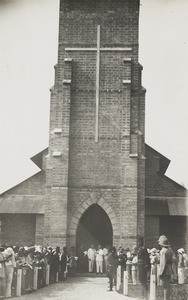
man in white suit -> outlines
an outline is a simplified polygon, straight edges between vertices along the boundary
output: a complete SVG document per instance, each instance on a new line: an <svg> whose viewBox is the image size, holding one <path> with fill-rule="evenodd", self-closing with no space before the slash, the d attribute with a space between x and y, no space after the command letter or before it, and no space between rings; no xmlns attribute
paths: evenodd
<svg viewBox="0 0 188 300"><path fill-rule="evenodd" d="M101 247L101 244L100 246L99 244L98 249L96 252L96 270L97 274L101 273L102 275L103 271L103 251Z"/></svg>
<svg viewBox="0 0 188 300"><path fill-rule="evenodd" d="M96 254L96 250L94 249L94 245L92 244L90 248L88 250L88 255L89 269L89 273L92 273L94 269L94 263Z"/></svg>

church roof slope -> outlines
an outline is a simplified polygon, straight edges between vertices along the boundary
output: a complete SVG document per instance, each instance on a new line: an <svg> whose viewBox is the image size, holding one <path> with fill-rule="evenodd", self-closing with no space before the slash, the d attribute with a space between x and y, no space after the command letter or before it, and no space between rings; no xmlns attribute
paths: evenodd
<svg viewBox="0 0 188 300"><path fill-rule="evenodd" d="M170 162L170 160L157 151L151 147L149 145L145 144L146 169L146 181L145 179L146 187L146 195L152 195L181 196L185 196L187 192L186 188L181 185L167 176L165 174Z"/></svg>
<svg viewBox="0 0 188 300"><path fill-rule="evenodd" d="M43 156L44 156L46 152L47 155L47 152L48 148L45 148L45 149L41 151L32 157L30 159L41 169L42 169L43 161Z"/></svg>
<svg viewBox="0 0 188 300"><path fill-rule="evenodd" d="M44 192L45 176L45 172L42 170L40 170L40 171L23 181L14 186L0 194L0 199L1 197L5 198L7 195L11 195L15 194L17 195L28 194L43 194Z"/></svg>
<svg viewBox="0 0 188 300"><path fill-rule="evenodd" d="M31 194L35 191L36 194L43 194L43 190L45 181L45 171L43 167L43 158L46 153L47 155L48 148L45 148L45 149L41 151L32 157L30 158L40 169L40 171L22 181L9 189L0 194L0 198L1 197L8 193L9 194L22 194L30 190Z"/></svg>
<svg viewBox="0 0 188 300"><path fill-rule="evenodd" d="M145 144L145 149L147 157L148 155L148 154L153 156L154 157L158 157L159 159L159 170L158 170L161 174L165 174L166 171L171 161L166 157L156 150L147 144Z"/></svg>
<svg viewBox="0 0 188 300"><path fill-rule="evenodd" d="M23 214L44 214L45 211L44 206L44 202L41 196L29 195L11 195L8 197L4 198L0 198L0 212L3 213L10 214L14 213Z"/></svg>

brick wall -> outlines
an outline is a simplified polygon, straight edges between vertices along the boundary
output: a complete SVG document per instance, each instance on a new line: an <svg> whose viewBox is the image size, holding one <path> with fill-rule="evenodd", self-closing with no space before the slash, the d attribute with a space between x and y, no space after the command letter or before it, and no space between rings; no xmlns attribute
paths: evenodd
<svg viewBox="0 0 188 300"><path fill-rule="evenodd" d="M163 234L167 236L171 245L172 249L176 251L177 250L180 248L184 248L184 249L188 250L187 231L188 221L188 217L178 216L162 216L161 218L160 216L160 221L159 225L160 235L162 235Z"/></svg>
<svg viewBox="0 0 188 300"><path fill-rule="evenodd" d="M44 233L44 215L41 214L37 214L36 217L35 235L35 244L39 245L43 245ZM47 244L46 246L48 246Z"/></svg>
<svg viewBox="0 0 188 300"><path fill-rule="evenodd" d="M171 197L185 197L187 192L187 191L184 187L167 177L166 177L164 173L167 168L170 161L166 158L165 158L159 153L150 147L147 146L146 149L146 196L161 196L165 197L166 196Z"/></svg>
<svg viewBox="0 0 188 300"><path fill-rule="evenodd" d="M121 0L116 1L106 0L85 1L81 0L62 0L60 6L59 41L58 62L55 68L55 84L51 91L50 141L49 154L46 160L47 176L45 226L45 241L52 243L56 241L63 247L63 243L75 244L75 236L70 236L66 241L66 235L69 230L69 222L86 198L91 198L93 192L99 193L111 206L117 218L119 232L114 231L114 240L117 246L124 244L131 246L135 245L137 233L144 233L144 181L137 178L144 174L144 163L141 159L141 155L144 150L144 93L141 86L141 67L138 63L138 29L139 1ZM96 50L90 51L72 51L64 48L97 47L97 25L100 25L100 47L131 47L133 50L123 51L100 51L99 132L99 142L95 143L96 91ZM53 157L54 150L60 153L59 157ZM138 131L142 131L142 139L139 138ZM60 129L58 134L54 132L55 127Z"/></svg>
<svg viewBox="0 0 188 300"><path fill-rule="evenodd" d="M146 216L145 219L145 237L146 235L145 243L146 247L150 248L157 247L158 243L158 241L160 233L159 222L159 216Z"/></svg>
<svg viewBox="0 0 188 300"><path fill-rule="evenodd" d="M40 195L44 194L45 190L44 188L45 186L45 173L44 171L40 171L40 172L34 175L26 180L22 182L18 185L12 188L1 195L3 197L5 197L11 195Z"/></svg>
<svg viewBox="0 0 188 300"><path fill-rule="evenodd" d="M4 215L0 215L1 225L1 240L2 242L6 242L10 245L17 245L21 246L30 245L34 245L35 243L35 231L36 217L35 215L27 214L29 215L24 214L24 215L19 214L13 215L15 214L2 214Z"/></svg>
<svg viewBox="0 0 188 300"><path fill-rule="evenodd" d="M177 251L177 249L181 248L188 249L187 234L188 217L178 216L146 216L145 220L146 232L146 238L145 243L148 248L158 247L158 240L160 235L166 235L169 240L170 243L173 250Z"/></svg>

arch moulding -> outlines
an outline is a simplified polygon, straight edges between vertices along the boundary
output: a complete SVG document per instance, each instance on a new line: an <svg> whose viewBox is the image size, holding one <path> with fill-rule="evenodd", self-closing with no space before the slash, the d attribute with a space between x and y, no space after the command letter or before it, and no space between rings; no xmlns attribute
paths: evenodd
<svg viewBox="0 0 188 300"><path fill-rule="evenodd" d="M76 234L77 229L78 225L80 219L84 213L91 205L96 204L97 204L105 211L109 218L111 222L113 231L113 235L119 234L118 233L118 226L117 217L111 205L108 203L106 201L102 196L98 196L93 193L87 200L83 201L75 213L70 222L68 225L68 235L75 236Z"/></svg>

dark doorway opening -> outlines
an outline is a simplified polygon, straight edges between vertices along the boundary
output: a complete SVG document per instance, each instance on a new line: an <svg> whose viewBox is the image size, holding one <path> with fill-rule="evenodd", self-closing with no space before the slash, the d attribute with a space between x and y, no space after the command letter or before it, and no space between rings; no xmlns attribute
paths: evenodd
<svg viewBox="0 0 188 300"><path fill-rule="evenodd" d="M95 250L99 244L103 246L107 245L112 246L113 238L113 232L111 222L108 216L104 210L98 205L96 204L92 204L86 211L82 216L79 222L77 230L77 237L76 244L77 250L82 244L85 251L86 250L91 246L91 244L95 245Z"/></svg>
<svg viewBox="0 0 188 300"><path fill-rule="evenodd" d="M160 235L166 235L170 243L173 250L175 251L180 248L186 248L187 244L187 233L188 217L182 216L161 216L160 219Z"/></svg>

